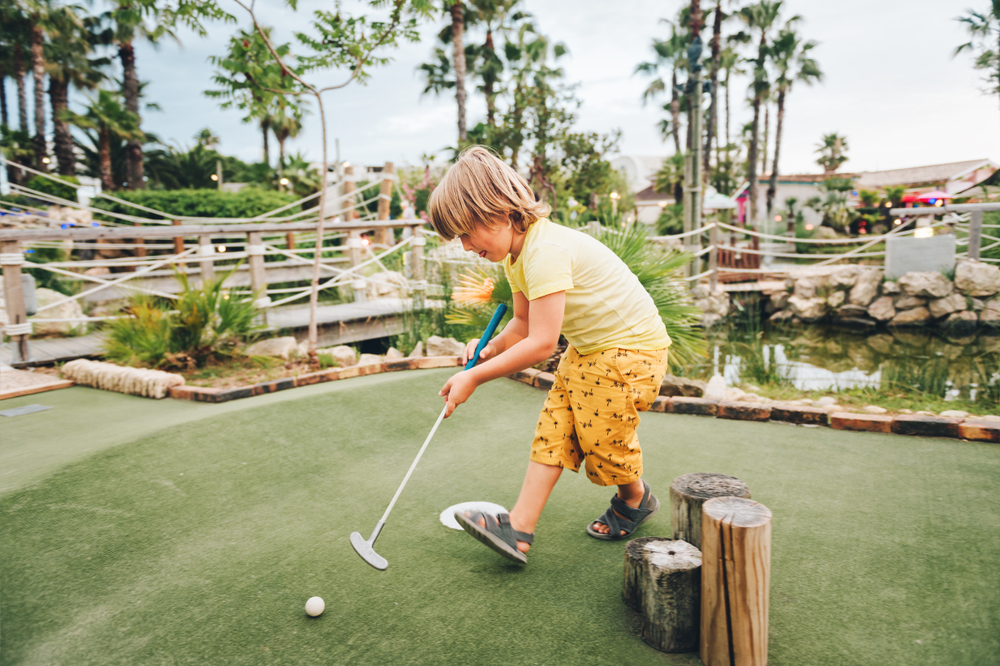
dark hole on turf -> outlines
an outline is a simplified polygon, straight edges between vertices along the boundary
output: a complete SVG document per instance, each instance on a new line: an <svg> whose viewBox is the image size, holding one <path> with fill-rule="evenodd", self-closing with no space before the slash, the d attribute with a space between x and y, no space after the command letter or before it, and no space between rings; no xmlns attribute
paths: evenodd
<svg viewBox="0 0 1000 666"><path fill-rule="evenodd" d="M675 551L668 551L669 556L670 555L674 555L676 554Z"/></svg>

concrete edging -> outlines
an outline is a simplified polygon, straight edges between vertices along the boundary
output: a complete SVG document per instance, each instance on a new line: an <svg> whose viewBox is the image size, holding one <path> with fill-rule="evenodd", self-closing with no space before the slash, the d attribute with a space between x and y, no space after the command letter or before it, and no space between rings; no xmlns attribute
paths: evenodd
<svg viewBox="0 0 1000 666"><path fill-rule="evenodd" d="M649 411L654 412L707 416L718 418L752 421L774 421L803 425L826 426L834 429L918 436L942 437L996 443L1000 443L1000 423L971 418L965 419L917 415L904 415L892 416L837 412L830 414L823 410L811 407L723 401L699 398L658 396ZM554 375L533 369L528 369L507 376L511 379L546 390L552 386Z"/></svg>

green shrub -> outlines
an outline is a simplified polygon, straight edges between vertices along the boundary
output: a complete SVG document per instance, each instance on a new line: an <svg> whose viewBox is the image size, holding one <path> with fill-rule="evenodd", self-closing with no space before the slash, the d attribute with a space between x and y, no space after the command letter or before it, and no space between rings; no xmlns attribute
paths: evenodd
<svg viewBox="0 0 1000 666"><path fill-rule="evenodd" d="M77 192L76 188L69 184L65 184L42 176L36 176L27 183L27 187L33 190L73 202L77 202ZM62 181L76 185L80 184L79 179L73 176L57 176Z"/></svg>
<svg viewBox="0 0 1000 666"><path fill-rule="evenodd" d="M656 223L657 235L675 235L683 232L683 204L673 204L664 207Z"/></svg>
<svg viewBox="0 0 1000 666"><path fill-rule="evenodd" d="M115 192L114 196L119 199L164 212L171 217L243 218L257 216L298 200L294 195L249 187L235 193L208 189L200 190L147 190ZM122 214L136 215L137 211L131 206L98 197L94 199L91 205L96 208ZM139 212L141 216L157 217L151 214ZM109 220L105 216L97 215L99 219Z"/></svg>

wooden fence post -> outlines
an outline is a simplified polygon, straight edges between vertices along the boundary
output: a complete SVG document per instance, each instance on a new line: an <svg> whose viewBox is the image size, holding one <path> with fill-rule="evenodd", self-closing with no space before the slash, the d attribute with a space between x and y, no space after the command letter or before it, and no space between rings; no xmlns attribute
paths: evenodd
<svg viewBox="0 0 1000 666"><path fill-rule="evenodd" d="M211 241L210 237L205 235L198 236L199 248L201 279L204 284L215 279L214 262L215 248Z"/></svg>
<svg viewBox="0 0 1000 666"><path fill-rule="evenodd" d="M353 195L356 189L356 184L354 174L354 167L349 165L344 167L343 198L340 204L341 215L344 222L350 222L357 217L355 209L356 202Z"/></svg>
<svg viewBox="0 0 1000 666"><path fill-rule="evenodd" d="M265 307L270 303L270 299L267 295L267 282L264 257L263 235L259 232L250 232L248 236L247 252L249 261L249 266L252 296L255 305L259 310L260 325L267 326L267 311Z"/></svg>
<svg viewBox="0 0 1000 666"><path fill-rule="evenodd" d="M25 262L19 246L19 241L4 241L0 246L0 264L2 268L6 310L9 322L4 328L5 333L10 337L16 348L15 362L27 362L30 357L28 345L32 324L28 322L25 304L21 271L21 265Z"/></svg>
<svg viewBox="0 0 1000 666"><path fill-rule="evenodd" d="M383 168L383 180L381 181L378 204L377 217L378 221L388 221L390 218L390 208L392 191L394 180L394 164L391 162L386 162ZM388 246L393 246L395 239L392 228L386 228L379 229L376 235L377 243Z"/></svg>
<svg viewBox="0 0 1000 666"><path fill-rule="evenodd" d="M357 230L351 230L348 234L347 245L350 264L353 270L362 263L362 244L361 233ZM365 279L360 275L354 272L351 285L354 290L355 302L366 302L366 296Z"/></svg>
<svg viewBox="0 0 1000 666"><path fill-rule="evenodd" d="M141 238L136 238L138 239L133 239L134 243L139 246L134 251L134 256L141 258L147 256L147 251L145 247L145 239ZM140 222L134 222L132 226L141 226ZM134 271L137 269L133 266L130 270Z"/></svg>
<svg viewBox="0 0 1000 666"><path fill-rule="evenodd" d="M696 547L701 548L702 540L702 507L707 500L718 497L730 496L750 498L750 491L744 482L734 477L715 473L691 473L676 477L669 489L671 510L672 538L689 542Z"/></svg>
<svg viewBox="0 0 1000 666"><path fill-rule="evenodd" d="M424 276L424 259L423 254L426 241L422 234L422 224L417 224L412 227L411 253L412 265L412 275L414 283L415 295L415 306L419 309L424 308L426 284Z"/></svg>
<svg viewBox="0 0 1000 666"><path fill-rule="evenodd" d="M718 280L718 252L719 232L717 223L713 223L710 233L710 241L711 249L709 253L710 287L710 293L714 293L716 289Z"/></svg>
<svg viewBox="0 0 1000 666"><path fill-rule="evenodd" d="M968 258L974 260L980 260L981 237L982 235L983 210L975 210L970 213L970 219L968 241Z"/></svg>
<svg viewBox="0 0 1000 666"><path fill-rule="evenodd" d="M733 497L721 497L708 500L703 507L703 524L700 657L705 666L767 666L770 551L771 541L771 512L763 505L749 499Z"/></svg>
<svg viewBox="0 0 1000 666"><path fill-rule="evenodd" d="M174 247L174 253L178 255L184 253L184 241L183 237L173 237ZM183 221L176 219L172 221L172 226L181 226ZM180 263L184 263L182 260Z"/></svg>

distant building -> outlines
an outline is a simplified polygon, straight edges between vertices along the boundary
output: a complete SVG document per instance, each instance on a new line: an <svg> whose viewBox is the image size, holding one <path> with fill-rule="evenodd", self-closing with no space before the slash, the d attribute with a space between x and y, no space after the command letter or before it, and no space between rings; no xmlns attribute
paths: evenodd
<svg viewBox="0 0 1000 666"><path fill-rule="evenodd" d="M628 155L619 156L609 160L614 169L624 176L632 193L637 193L647 188L655 178L667 156L639 156Z"/></svg>

